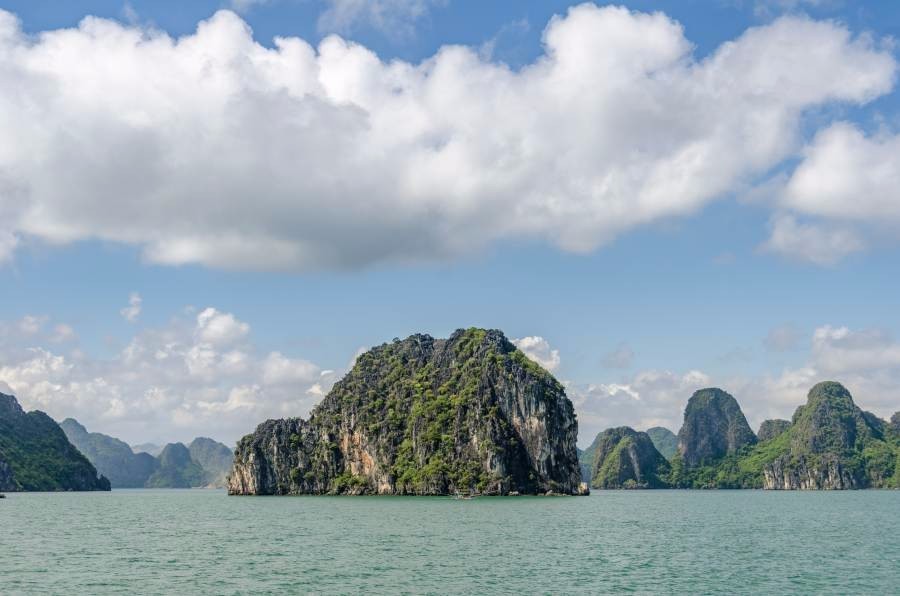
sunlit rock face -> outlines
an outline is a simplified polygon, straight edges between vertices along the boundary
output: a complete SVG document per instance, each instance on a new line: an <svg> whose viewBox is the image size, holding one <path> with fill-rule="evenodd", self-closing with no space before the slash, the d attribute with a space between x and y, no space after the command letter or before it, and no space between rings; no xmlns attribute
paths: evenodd
<svg viewBox="0 0 900 596"><path fill-rule="evenodd" d="M435 495L459 493L504 494L579 493L580 473L576 448L577 424L573 406L560 383L495 330L470 329L457 331L446 341L421 334L382 345L360 355L351 371L331 390L306 421L298 418L266 421L239 442L228 484L230 494L398 494Z"/></svg>
<svg viewBox="0 0 900 596"><path fill-rule="evenodd" d="M727 455L735 453L743 447L758 442L735 398L721 389L710 388L696 391L690 399L685 410L683 425L678 435L678 451L686 465L690 467L717 460Z"/></svg>

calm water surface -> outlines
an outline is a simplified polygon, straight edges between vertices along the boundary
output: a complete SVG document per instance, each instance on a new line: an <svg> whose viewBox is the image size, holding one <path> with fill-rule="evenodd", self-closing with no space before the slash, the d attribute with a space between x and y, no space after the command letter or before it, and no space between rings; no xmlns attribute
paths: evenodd
<svg viewBox="0 0 900 596"><path fill-rule="evenodd" d="M600 492L588 497L481 498L466 502L442 498L367 497L228 497L221 491L121 490L110 493L12 494L0 502L0 593L123 594L380 593L604 593L628 591L642 593L900 593L900 491L796 493L749 491L686 492L682 491Z"/></svg>

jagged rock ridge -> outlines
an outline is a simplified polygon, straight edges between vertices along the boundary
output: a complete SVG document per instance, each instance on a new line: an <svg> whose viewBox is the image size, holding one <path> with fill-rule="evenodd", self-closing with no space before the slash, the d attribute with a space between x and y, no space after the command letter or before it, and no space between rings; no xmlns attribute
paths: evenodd
<svg viewBox="0 0 900 596"><path fill-rule="evenodd" d="M232 462L232 451L226 446L209 438L197 437L188 447L181 443L174 443L159 448L156 456L144 451L134 451L127 443L102 433L90 432L75 419L67 418L59 424L72 444L109 480L112 488L190 488L199 487L224 488L227 474Z"/></svg>
<svg viewBox="0 0 900 596"><path fill-rule="evenodd" d="M459 329L447 341L420 334L379 346L360 356L354 366L313 411L308 419L269 420L239 442L229 482L230 494L357 494L364 493L438 495L459 491L492 494L557 492L575 495L579 491L580 475L576 447L577 425L574 410L559 381L523 354L497 330Z"/></svg>
<svg viewBox="0 0 900 596"><path fill-rule="evenodd" d="M96 467L99 472L108 478L113 488L139 488L144 486L147 479L157 469L157 459L147 453L134 453L128 444L115 438L96 432L89 433L85 427L72 418L61 421L60 426L69 440Z"/></svg>

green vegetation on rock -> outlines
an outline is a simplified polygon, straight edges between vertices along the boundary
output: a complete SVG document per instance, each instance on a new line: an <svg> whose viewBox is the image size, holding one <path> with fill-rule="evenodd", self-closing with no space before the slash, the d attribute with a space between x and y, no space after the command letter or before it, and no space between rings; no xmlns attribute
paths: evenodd
<svg viewBox="0 0 900 596"><path fill-rule="evenodd" d="M728 455L735 454L744 447L756 443L757 439L750 427L739 405L733 396L718 388L709 388L696 391L690 398L684 412L684 423L678 435L678 446L679 454L688 467L696 467L712 463Z"/></svg>
<svg viewBox="0 0 900 596"><path fill-rule="evenodd" d="M13 396L0 393L0 491L89 491L110 489L109 481L103 476L98 477L96 469L76 447L72 445L59 425L43 412L37 411L25 413Z"/></svg>
<svg viewBox="0 0 900 596"><path fill-rule="evenodd" d="M500 332L474 328L456 331L447 341L420 334L378 346L358 357L352 370L337 383L306 421L297 419L267 421L239 442L228 489L235 494L342 494L379 493L432 495L458 492L492 494L558 492L576 494L580 480L576 447L577 424L573 407L559 381L513 346Z"/></svg>
<svg viewBox="0 0 900 596"><path fill-rule="evenodd" d="M809 391L807 403L795 411L790 428L782 436L787 436L787 447L784 453L764 465L765 487L779 489L842 489L876 487L896 487L900 478L897 467L898 447L891 439L887 423L855 405L849 392L842 384L828 381L817 384Z"/></svg>
<svg viewBox="0 0 900 596"><path fill-rule="evenodd" d="M668 484L681 488L839 489L900 487L900 444L893 440L889 424L858 408L846 388L836 382L822 382L810 389L807 403L796 410L791 423L763 424L758 444L749 443L730 453L691 467L680 454L673 458Z"/></svg>
<svg viewBox="0 0 900 596"><path fill-rule="evenodd" d="M786 431L790 427L791 423L790 421L781 419L771 419L763 421L757 434L758 441L762 442L767 441L776 437Z"/></svg>
<svg viewBox="0 0 900 596"><path fill-rule="evenodd" d="M657 450L648 434L644 432L638 432L628 427L619 427L606 430L599 434L594 443L595 454L592 469L591 487L602 489L620 489L661 488L666 486L665 478L669 472L669 463Z"/></svg>
<svg viewBox="0 0 900 596"><path fill-rule="evenodd" d="M586 483L590 484L592 473L593 463L597 445L601 434L598 434L592 443L587 449L578 451L579 465L582 481Z"/></svg>

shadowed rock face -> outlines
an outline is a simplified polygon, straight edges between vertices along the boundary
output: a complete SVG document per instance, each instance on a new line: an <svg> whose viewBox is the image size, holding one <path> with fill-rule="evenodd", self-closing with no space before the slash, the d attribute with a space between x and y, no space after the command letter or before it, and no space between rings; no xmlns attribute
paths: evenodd
<svg viewBox="0 0 900 596"><path fill-rule="evenodd" d="M115 438L100 433L88 432L85 427L72 418L61 421L60 426L69 440L96 467L99 472L108 478L113 488L139 488L144 486L147 480L157 467L157 460L148 453L134 453L128 444Z"/></svg>
<svg viewBox="0 0 900 596"><path fill-rule="evenodd" d="M98 476L96 469L68 440L59 425L43 412L35 411L25 413L13 396L0 393L0 490L9 491L89 491L110 489L109 481L103 476Z"/></svg>
<svg viewBox="0 0 900 596"><path fill-rule="evenodd" d="M721 389L711 388L696 391L690 399L685 410L683 426L678 435L678 450L686 465L690 467L713 461L736 452L744 446L754 444L757 440L735 398Z"/></svg>
<svg viewBox="0 0 900 596"><path fill-rule="evenodd" d="M638 488L663 488L666 484L661 477L669 472L669 462L658 452L648 434L644 432L638 432L628 427L621 427L605 430L599 435L596 444L591 484L593 488L605 489Z"/></svg>
<svg viewBox="0 0 900 596"><path fill-rule="evenodd" d="M309 419L268 420L238 443L229 482L230 494L445 494L474 491L491 494L556 492L577 495L581 481L576 448L577 424L572 405L561 386L550 374L528 359L498 331L458 330L447 341L420 334L379 346L360 356L353 368L312 412Z"/></svg>
<svg viewBox="0 0 900 596"><path fill-rule="evenodd" d="M770 419L764 421L761 425L757 435L758 440L761 442L772 439L780 435L789 428L791 424L790 421L781 419Z"/></svg>
<svg viewBox="0 0 900 596"><path fill-rule="evenodd" d="M897 478L895 449L885 439L887 424L873 415L863 411L855 405L848 390L838 382L824 382L816 385L809 391L807 404L798 408L793 417L789 433L789 451L764 467L766 489L848 489L896 485Z"/></svg>

